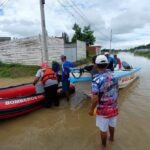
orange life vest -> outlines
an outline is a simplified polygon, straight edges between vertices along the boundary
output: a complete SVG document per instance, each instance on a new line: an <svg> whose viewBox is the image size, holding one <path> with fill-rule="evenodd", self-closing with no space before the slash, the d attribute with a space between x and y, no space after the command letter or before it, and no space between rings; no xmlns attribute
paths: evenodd
<svg viewBox="0 0 150 150"><path fill-rule="evenodd" d="M50 68L46 68L44 71L43 78L42 76L41 81L44 85L45 83L48 79L54 80L57 80L57 77L54 71Z"/></svg>

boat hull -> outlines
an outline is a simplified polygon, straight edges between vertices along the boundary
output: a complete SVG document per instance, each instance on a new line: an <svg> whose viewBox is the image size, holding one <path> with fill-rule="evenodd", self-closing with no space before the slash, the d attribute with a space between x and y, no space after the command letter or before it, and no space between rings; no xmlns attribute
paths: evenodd
<svg viewBox="0 0 150 150"><path fill-rule="evenodd" d="M119 88L124 88L126 87L136 79L138 75L138 72L142 69L139 67L137 67L130 70L120 71L115 70L117 71L114 71L114 75L117 79L118 77L119 83ZM79 69L72 69L70 75L70 80L72 83L83 82L90 81L92 80L91 73L90 73L86 71L81 73L82 72L77 70Z"/></svg>
<svg viewBox="0 0 150 150"><path fill-rule="evenodd" d="M119 88L122 89L120 88L125 88L126 87L130 84L138 77L137 73L134 73L134 74L124 77L120 78L119 81Z"/></svg>
<svg viewBox="0 0 150 150"><path fill-rule="evenodd" d="M45 98L44 93L39 93L41 94L36 93L36 87L35 87L31 84L22 84L24 85L12 86L14 87L1 88L0 91L0 120L14 117L22 115L38 109L42 107L43 107L44 100ZM60 87L57 92L57 95L61 98L65 96L65 94ZM70 85L70 93L74 93L75 91L75 87L72 85ZM12 92L13 90L14 92L14 93ZM30 92L27 92L28 91Z"/></svg>

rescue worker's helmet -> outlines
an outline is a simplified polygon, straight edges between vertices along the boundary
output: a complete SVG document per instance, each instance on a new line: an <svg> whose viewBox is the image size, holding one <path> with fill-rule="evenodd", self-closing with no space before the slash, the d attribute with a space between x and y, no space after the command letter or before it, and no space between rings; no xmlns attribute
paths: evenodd
<svg viewBox="0 0 150 150"><path fill-rule="evenodd" d="M45 69L48 68L48 64L46 63L42 63L41 65L41 69Z"/></svg>

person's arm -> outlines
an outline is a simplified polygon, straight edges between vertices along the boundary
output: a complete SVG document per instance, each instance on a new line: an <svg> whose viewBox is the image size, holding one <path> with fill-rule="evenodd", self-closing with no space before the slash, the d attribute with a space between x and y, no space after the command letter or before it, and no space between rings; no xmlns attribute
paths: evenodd
<svg viewBox="0 0 150 150"><path fill-rule="evenodd" d="M36 85L40 79L41 75L41 70L38 70L34 79L33 84L34 85Z"/></svg>
<svg viewBox="0 0 150 150"><path fill-rule="evenodd" d="M91 105L89 111L89 115L93 116L92 115L94 114L94 110L96 106L99 99L99 89L97 84L93 79L92 86L92 92Z"/></svg>
<svg viewBox="0 0 150 150"><path fill-rule="evenodd" d="M33 85L36 85L38 82L40 78L41 77L35 77L34 82L33 80Z"/></svg>
<svg viewBox="0 0 150 150"><path fill-rule="evenodd" d="M101 96L102 98L103 93L98 93L100 94L95 94L97 95L93 94L92 97L92 101L89 113L89 115L92 115L90 116L94 115L94 110L97 105L98 101L101 101Z"/></svg>
<svg viewBox="0 0 150 150"><path fill-rule="evenodd" d="M90 116L94 115L94 110L97 105L101 100L102 97L104 93L103 94L104 90L104 84L103 86L104 82L102 82L99 78L99 82L98 83L95 81L94 80L97 80L95 79L93 80L92 85L92 91L93 95L92 93L92 99L90 100L92 100L89 112L89 115L92 115Z"/></svg>
<svg viewBox="0 0 150 150"><path fill-rule="evenodd" d="M89 115L93 116L95 107L96 107L97 103L99 98L98 95L94 95L93 93L92 98L91 102L92 100L89 112Z"/></svg>

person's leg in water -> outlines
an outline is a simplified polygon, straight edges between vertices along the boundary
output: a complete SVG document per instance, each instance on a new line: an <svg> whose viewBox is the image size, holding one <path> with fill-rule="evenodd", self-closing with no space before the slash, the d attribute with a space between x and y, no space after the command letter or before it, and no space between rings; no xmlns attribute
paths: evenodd
<svg viewBox="0 0 150 150"><path fill-rule="evenodd" d="M63 83L62 81L62 86L63 90L65 93L67 101L69 101L70 97L69 89L70 85L70 82L68 81L64 81Z"/></svg>
<svg viewBox="0 0 150 150"><path fill-rule="evenodd" d="M110 126L109 127L109 131L110 135L109 139L112 143L114 140L114 136L115 128Z"/></svg>
<svg viewBox="0 0 150 150"><path fill-rule="evenodd" d="M45 92L45 97L44 106L45 108L49 108L53 105L52 104L51 92L52 94L51 90L51 86L46 87L44 88Z"/></svg>
<svg viewBox="0 0 150 150"><path fill-rule="evenodd" d="M52 86L52 89L51 94L52 92L51 97L55 106L59 106L59 99L57 94L58 84L56 84Z"/></svg>
<svg viewBox="0 0 150 150"><path fill-rule="evenodd" d="M114 141L114 137L115 129L117 122L117 117L116 116L109 119L109 131L110 135L109 139L112 143Z"/></svg>
<svg viewBox="0 0 150 150"><path fill-rule="evenodd" d="M109 119L102 117L104 116L98 116L97 114L96 119L96 125L100 130L100 134L102 146L102 148L106 148L107 140L107 134L109 126Z"/></svg>
<svg viewBox="0 0 150 150"><path fill-rule="evenodd" d="M107 140L107 132L100 131L101 139L102 147L105 148L106 148Z"/></svg>
<svg viewBox="0 0 150 150"><path fill-rule="evenodd" d="M69 91L67 91L65 92L67 101L71 100L70 99L70 95Z"/></svg>
<svg viewBox="0 0 150 150"><path fill-rule="evenodd" d="M67 101L71 100L70 99L70 81L68 81L67 84L67 89L66 93Z"/></svg>

